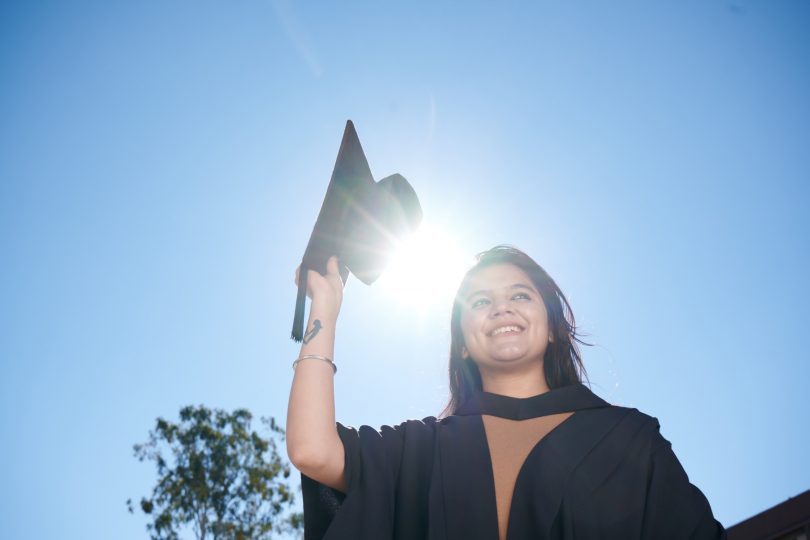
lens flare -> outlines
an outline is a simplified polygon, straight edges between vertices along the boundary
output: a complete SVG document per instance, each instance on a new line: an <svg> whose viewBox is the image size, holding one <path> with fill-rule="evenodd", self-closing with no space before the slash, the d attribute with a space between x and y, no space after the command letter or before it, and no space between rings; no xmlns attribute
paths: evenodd
<svg viewBox="0 0 810 540"><path fill-rule="evenodd" d="M443 228L429 223L423 222L416 232L409 237L399 246L385 271L379 280L380 288L402 304L424 310L436 307L449 307L462 277L469 265L469 257L465 257L458 245L455 237Z"/></svg>

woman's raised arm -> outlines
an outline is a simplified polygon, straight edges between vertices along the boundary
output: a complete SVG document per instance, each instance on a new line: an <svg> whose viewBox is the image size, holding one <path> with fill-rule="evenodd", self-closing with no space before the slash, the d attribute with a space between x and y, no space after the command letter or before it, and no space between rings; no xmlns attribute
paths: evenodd
<svg viewBox="0 0 810 540"><path fill-rule="evenodd" d="M333 368L329 363L315 358L300 361L295 370L289 399L286 430L287 453L292 464L302 473L316 481L344 492L347 488L344 476L344 448L336 429L333 376ZM331 257L327 264L327 276L311 270L307 273L307 294L312 300L310 315L299 356L316 355L332 359L334 352L335 329L343 294L343 283L339 273L337 258ZM298 280L298 271L296 271L296 284Z"/></svg>

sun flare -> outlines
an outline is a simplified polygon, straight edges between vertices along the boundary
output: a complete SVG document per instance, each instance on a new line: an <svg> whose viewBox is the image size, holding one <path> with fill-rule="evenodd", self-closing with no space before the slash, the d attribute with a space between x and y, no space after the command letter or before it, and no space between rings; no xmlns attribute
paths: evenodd
<svg viewBox="0 0 810 540"><path fill-rule="evenodd" d="M464 274L469 265L469 258L463 254L457 243L456 238L445 229L436 225L423 222L414 234L410 236L399 246L379 281L381 288L402 304L422 309L449 306Z"/></svg>

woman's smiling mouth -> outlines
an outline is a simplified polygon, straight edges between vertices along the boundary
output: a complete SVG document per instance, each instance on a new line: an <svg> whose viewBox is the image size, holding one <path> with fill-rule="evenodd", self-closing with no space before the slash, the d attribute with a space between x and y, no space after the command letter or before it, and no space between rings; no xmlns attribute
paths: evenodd
<svg viewBox="0 0 810 540"><path fill-rule="evenodd" d="M523 331L522 327L515 325L506 325L497 328L490 332L489 336L493 337L501 335L514 335L519 333Z"/></svg>

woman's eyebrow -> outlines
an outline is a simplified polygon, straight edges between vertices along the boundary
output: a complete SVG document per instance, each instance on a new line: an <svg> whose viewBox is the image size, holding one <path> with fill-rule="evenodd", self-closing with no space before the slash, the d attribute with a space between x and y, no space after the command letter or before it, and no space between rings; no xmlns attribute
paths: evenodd
<svg viewBox="0 0 810 540"><path fill-rule="evenodd" d="M537 292L535 288L532 286L526 284L520 283L518 283L513 285L509 288L514 289L525 289L533 292Z"/></svg>
<svg viewBox="0 0 810 540"><path fill-rule="evenodd" d="M477 290L467 295L466 298L468 300L477 295L483 295L487 294L491 291L489 290Z"/></svg>

